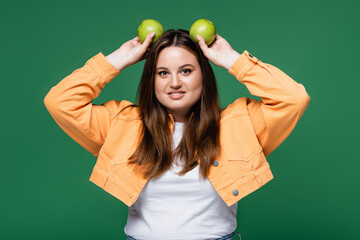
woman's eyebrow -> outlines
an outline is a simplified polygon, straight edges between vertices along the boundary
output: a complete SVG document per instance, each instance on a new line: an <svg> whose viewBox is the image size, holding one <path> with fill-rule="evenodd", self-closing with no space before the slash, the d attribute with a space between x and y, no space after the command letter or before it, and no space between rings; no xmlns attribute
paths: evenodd
<svg viewBox="0 0 360 240"><path fill-rule="evenodd" d="M184 68L182 67L190 66L195 67L191 64L185 64L179 67L180 68ZM159 67L155 70L164 69L168 70L168 68L164 67Z"/></svg>

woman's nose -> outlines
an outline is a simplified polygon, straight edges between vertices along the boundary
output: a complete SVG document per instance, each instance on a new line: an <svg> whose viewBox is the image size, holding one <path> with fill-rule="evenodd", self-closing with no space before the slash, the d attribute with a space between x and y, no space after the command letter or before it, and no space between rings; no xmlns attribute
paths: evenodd
<svg viewBox="0 0 360 240"><path fill-rule="evenodd" d="M179 79L179 77L175 75L176 76L172 76L170 83L170 86L173 87L180 87L182 84L181 79Z"/></svg>

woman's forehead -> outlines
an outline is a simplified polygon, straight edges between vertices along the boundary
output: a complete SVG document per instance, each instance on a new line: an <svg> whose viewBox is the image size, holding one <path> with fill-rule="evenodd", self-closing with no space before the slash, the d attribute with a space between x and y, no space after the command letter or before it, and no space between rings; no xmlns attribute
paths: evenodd
<svg viewBox="0 0 360 240"><path fill-rule="evenodd" d="M193 53L186 49L181 47L167 47L162 50L158 56L157 63L157 67L162 67L162 65L173 66L180 66L188 63L193 64L197 64L197 59L195 55Z"/></svg>

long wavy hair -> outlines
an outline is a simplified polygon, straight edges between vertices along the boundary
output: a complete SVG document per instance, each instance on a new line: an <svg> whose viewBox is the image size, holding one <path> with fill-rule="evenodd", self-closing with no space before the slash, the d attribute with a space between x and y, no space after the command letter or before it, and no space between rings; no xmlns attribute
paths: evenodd
<svg viewBox="0 0 360 240"><path fill-rule="evenodd" d="M194 168L200 163L200 167L199 173L202 179L205 179L208 175L210 165L213 163L220 150L219 138L220 122L220 106L217 88L216 79L208 60L204 55L198 43L191 38L188 31L180 29L176 30L170 29L163 34L151 47L148 51L141 80L138 87L136 101L138 105L134 104L127 107L138 107L141 114L142 123L140 135L142 137L136 150L129 159L129 164L136 164L134 170L142 173L145 178L155 178L161 175L170 168L176 156L183 162L183 170L177 174L181 176ZM154 86L157 59L161 51L168 47L181 47L191 52L196 56L202 71L202 78L203 87L200 99L195 103L189 111L186 117L182 138L176 149L172 149L172 138L170 126L171 117L166 108L156 98Z"/></svg>

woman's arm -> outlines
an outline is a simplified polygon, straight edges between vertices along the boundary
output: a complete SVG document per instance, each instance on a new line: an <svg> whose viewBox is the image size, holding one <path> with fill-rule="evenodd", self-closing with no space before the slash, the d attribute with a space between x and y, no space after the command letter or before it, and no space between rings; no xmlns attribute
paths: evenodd
<svg viewBox="0 0 360 240"><path fill-rule="evenodd" d="M83 67L76 70L62 80L48 92L44 99L44 103L48 111L59 126L72 138L83 147L97 157L104 142L111 124L113 117L123 108L127 101L119 101L111 100L100 105L93 104L92 100L98 96L104 87L109 82L126 67L131 65L143 59L146 51L151 42L152 38L150 33L142 45L138 37L126 42L118 49L110 55L106 57L101 52L89 59ZM111 60L107 57L111 56Z"/></svg>
<svg viewBox="0 0 360 240"><path fill-rule="evenodd" d="M228 72L236 77L237 80L244 84L252 95L261 97L261 102L250 98L246 98L246 104L249 115L256 134L266 157L282 143L290 134L305 111L308 106L310 101L310 97L307 93L303 85L295 81L282 71L276 67L262 62L245 50L241 55L234 63ZM236 101L230 106L235 108L241 106L240 102Z"/></svg>
<svg viewBox="0 0 360 240"><path fill-rule="evenodd" d="M223 38L217 35L216 40L209 49L202 38L203 37L199 36L199 44L203 51L205 56L213 63L224 68L238 80L246 86L251 94L260 97L262 101L258 101L250 98L246 98L246 107L254 129L266 157L283 142L287 138L294 128L308 106L310 101L310 97L307 93L303 85L295 81L282 71L276 67L262 62L245 50L241 55L231 48L230 44ZM244 108L244 98L242 98L227 106L235 111L237 109Z"/></svg>
<svg viewBox="0 0 360 240"><path fill-rule="evenodd" d="M50 90L44 99L44 103L48 111L59 126L72 138L83 147L96 157L104 141L114 114L121 106L120 102L113 100L107 102L101 105L92 104L92 99L97 98L106 83L110 82L120 71L115 68L110 62L108 62L104 55L100 52L85 63L83 67L75 70L70 75L66 77Z"/></svg>

